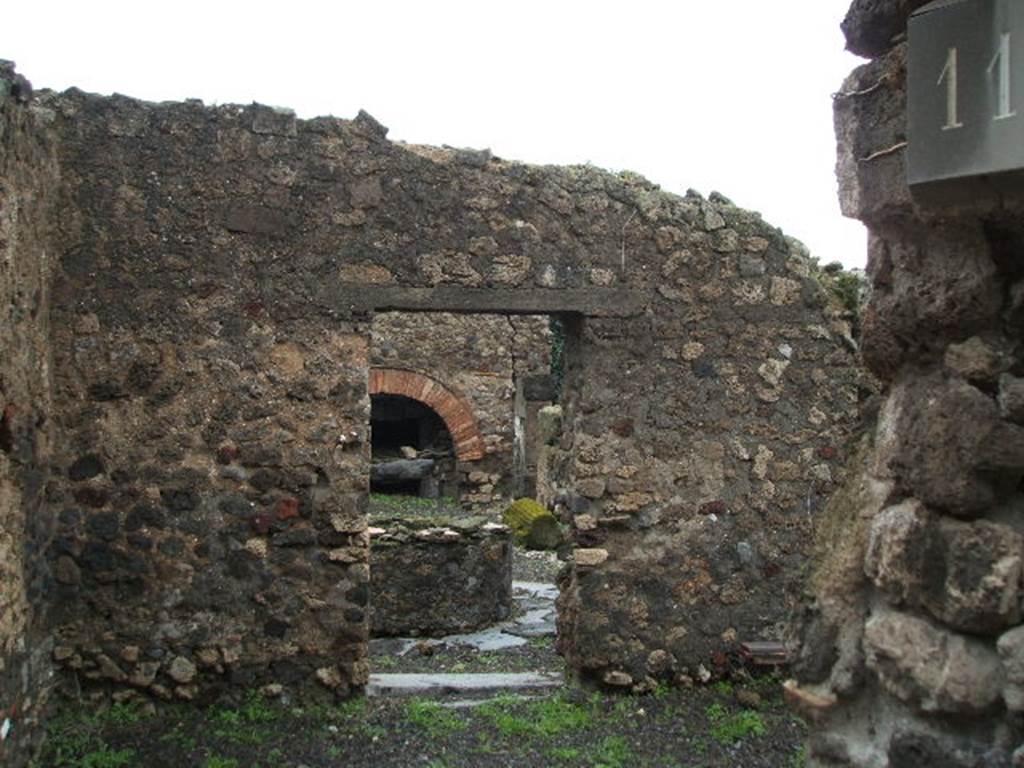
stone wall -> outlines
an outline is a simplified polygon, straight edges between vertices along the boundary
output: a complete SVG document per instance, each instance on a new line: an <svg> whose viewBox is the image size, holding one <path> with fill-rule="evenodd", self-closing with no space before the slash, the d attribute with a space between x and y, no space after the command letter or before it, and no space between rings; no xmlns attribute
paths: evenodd
<svg viewBox="0 0 1024 768"><path fill-rule="evenodd" d="M822 766L1010 766L1012 750L1022 742L1024 631L1021 626L1021 580L1024 555L1024 398L1022 331L1024 294L1022 200L978 193L970 204L926 203L912 195L906 184L906 24L909 13L922 3L856 1L843 24L851 50L872 59L849 76L835 102L840 197L844 212L868 224L870 297L861 317L864 360L887 385L876 423L863 438L850 480L828 507L810 582L812 596L803 630L801 656L791 694L815 717L809 763Z"/></svg>
<svg viewBox="0 0 1024 768"><path fill-rule="evenodd" d="M509 528L480 517L458 517L445 520L405 517L373 520L371 529L371 592L370 599L371 631L373 636L433 636L476 630L508 618L512 608L512 537Z"/></svg>
<svg viewBox="0 0 1024 768"><path fill-rule="evenodd" d="M46 503L45 491L49 477L52 447L50 332L50 274L55 255L53 247L55 206L59 203L59 176L45 111L32 106L30 85L0 60L0 764L18 766L26 760L39 734L37 724L51 684L50 642L47 615L50 607L51 581L45 553L52 531L52 510Z"/></svg>
<svg viewBox="0 0 1024 768"><path fill-rule="evenodd" d="M376 315L373 320L372 365L376 367L405 368L428 375L460 395L471 407L482 439L484 455L480 459L462 464L458 480L462 500L471 507L493 505L514 495L515 477L514 405L517 378L550 373L550 334L547 317L470 314L389 312Z"/></svg>
<svg viewBox="0 0 1024 768"><path fill-rule="evenodd" d="M798 596L811 530L847 456L846 439L858 411L850 331L799 244L722 197L671 196L632 174L614 175L588 167L544 168L503 161L483 152L398 145L373 118L305 120L265 107L154 104L71 92L39 96L35 108L50 116L65 190L51 316L57 475L46 499L61 523L55 543L54 654L69 682L106 695L201 699L275 682L310 695L348 695L366 682L370 540L366 521L371 320L375 312L412 311L562 316L571 331L557 499L575 537L575 563L563 594L562 645L573 668L608 683L638 689L713 672L742 639L780 636Z"/></svg>

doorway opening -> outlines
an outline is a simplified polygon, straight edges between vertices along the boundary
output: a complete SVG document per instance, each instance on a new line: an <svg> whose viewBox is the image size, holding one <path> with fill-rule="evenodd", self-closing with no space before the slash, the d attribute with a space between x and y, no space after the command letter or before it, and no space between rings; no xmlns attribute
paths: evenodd
<svg viewBox="0 0 1024 768"><path fill-rule="evenodd" d="M569 434L579 378L570 373L583 323L579 316L383 312L374 317L371 348L371 417L373 469L371 477L371 666L376 675L415 672L531 670L557 676L565 668L557 647L557 575L571 555L566 500L573 444ZM516 499L526 496L557 517L563 533L560 544L548 550L531 550L503 523L503 513ZM382 503L382 493L407 499L403 504Z"/></svg>

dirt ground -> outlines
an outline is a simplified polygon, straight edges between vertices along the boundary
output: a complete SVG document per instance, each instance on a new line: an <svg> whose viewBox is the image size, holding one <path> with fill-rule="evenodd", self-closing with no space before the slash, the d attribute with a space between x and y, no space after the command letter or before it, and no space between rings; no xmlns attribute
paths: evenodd
<svg viewBox="0 0 1024 768"><path fill-rule="evenodd" d="M191 707L118 704L99 713L85 703L65 702L50 720L47 746L34 768L325 768L329 767L420 768L481 768L501 766L619 768L798 768L803 765L806 725L783 704L779 678L770 674L754 677L737 668L732 680L686 689L658 689L649 695L632 697L568 684L541 694L522 695L509 691L474 701L464 695L359 698L337 705L298 706L285 700L264 698L256 691L236 706ZM387 640L371 642L371 669L376 673L564 672L552 634L539 634L514 647L486 651L447 641ZM516 581L550 585L561 564L553 553L516 553L514 572Z"/></svg>
<svg viewBox="0 0 1024 768"><path fill-rule="evenodd" d="M717 768L726 766L796 768L804 764L803 742L807 727L782 704L777 679L768 676L743 684L719 683L710 687L656 692L648 696L628 697L569 687L542 698L525 698L506 694L477 705L450 708L451 701L417 698L362 698L337 706L291 707L254 696L240 706L202 709L171 705L151 714L120 704L97 716L79 707L68 708L52 719L46 752L36 767L116 768L123 765L151 768L322 768L338 766L416 768L475 768L489 766L588 766L592 768Z"/></svg>

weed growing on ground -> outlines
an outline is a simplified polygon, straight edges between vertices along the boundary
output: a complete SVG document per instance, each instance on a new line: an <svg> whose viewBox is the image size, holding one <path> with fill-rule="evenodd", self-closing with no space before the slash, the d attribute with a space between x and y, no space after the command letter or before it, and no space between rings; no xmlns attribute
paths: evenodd
<svg viewBox="0 0 1024 768"><path fill-rule="evenodd" d="M134 703L130 702L115 702L106 710L97 715L98 724L109 724L117 726L124 726L133 724L139 722L148 716Z"/></svg>
<svg viewBox="0 0 1024 768"><path fill-rule="evenodd" d="M608 736L599 743L592 755L592 759L594 768L622 768L627 765L627 761L631 753L628 741L622 736Z"/></svg>
<svg viewBox="0 0 1024 768"><path fill-rule="evenodd" d="M73 710L60 713L51 718L48 728L48 737L40 761L34 765L77 766L81 768L119 768L133 764L136 752L129 748L117 750L111 748L101 734L105 726L125 727L139 722L145 715L137 706L127 703L116 703L100 713Z"/></svg>
<svg viewBox="0 0 1024 768"><path fill-rule="evenodd" d="M542 636L532 638L528 641L528 645L533 648L539 650L545 650L549 648L553 645L553 641L552 637Z"/></svg>
<svg viewBox="0 0 1024 768"><path fill-rule="evenodd" d="M582 752L579 748L573 747L552 747L549 752L550 756L557 761L577 761L582 757Z"/></svg>
<svg viewBox="0 0 1024 768"><path fill-rule="evenodd" d="M83 768L120 768L134 764L135 753L133 749L112 750L106 745L83 756L79 765Z"/></svg>
<svg viewBox="0 0 1024 768"><path fill-rule="evenodd" d="M712 689L717 693L725 697L731 697L734 692L734 688L731 682L726 680L719 680L713 684Z"/></svg>
<svg viewBox="0 0 1024 768"><path fill-rule="evenodd" d="M706 710L707 717L711 722L709 733L714 740L723 745L733 744L751 735L760 736L767 733L767 727L760 713L753 710L745 709L735 713L729 713L724 706L717 702L708 706Z"/></svg>
<svg viewBox="0 0 1024 768"><path fill-rule="evenodd" d="M440 507L442 514L449 514L460 509L459 501L452 497L445 497L440 500L423 497L395 494L371 493L369 499L369 513L371 517L376 517L394 515L428 516L437 513Z"/></svg>
<svg viewBox="0 0 1024 768"><path fill-rule="evenodd" d="M665 680L658 683L650 694L655 700L662 700L668 697L671 692L671 688Z"/></svg>
<svg viewBox="0 0 1024 768"><path fill-rule="evenodd" d="M513 696L505 695L478 708L479 714L490 720L502 735L507 737L520 735L547 738L569 731L588 727L593 724L595 717L593 708L574 703L561 696L533 701L523 701Z"/></svg>
<svg viewBox="0 0 1024 768"><path fill-rule="evenodd" d="M373 765L365 758L381 745L388 755L407 749L419 750L419 766L467 765L504 760L517 765L549 765L553 768L711 768L740 755L771 753L779 768L805 768L807 757L798 740L805 728L779 706L757 712L725 697L725 688L682 692L660 687L643 697L624 697L600 692L568 688L550 697L528 698L508 693L470 710L452 710L429 698L383 701L359 697L339 704L289 708L253 693L236 707L189 708L171 705L160 707L157 719L140 722L147 712L125 704L97 714L71 708L50 718L45 752L34 768L127 768L167 759L197 768L283 768L291 756L307 750L324 764ZM744 690L754 687L754 680L743 680Z"/></svg>
<svg viewBox="0 0 1024 768"><path fill-rule="evenodd" d="M781 695L783 678L775 671L770 673L753 677L750 681L749 687L764 697L772 697Z"/></svg>
<svg viewBox="0 0 1024 768"><path fill-rule="evenodd" d="M243 705L237 709L214 709L209 719L213 722L215 736L240 744L261 745L270 735L269 731L259 725L275 721L284 715L283 710L271 704L256 691L250 693Z"/></svg>
<svg viewBox="0 0 1024 768"><path fill-rule="evenodd" d="M339 703L331 705L323 704L310 707L304 711L315 721L325 724L339 724L365 716L367 707L367 700L362 697L355 697Z"/></svg>
<svg viewBox="0 0 1024 768"><path fill-rule="evenodd" d="M457 716L434 701L414 699L407 704L405 711L407 720L412 724L425 731L432 737L437 737L466 728L466 723Z"/></svg>
<svg viewBox="0 0 1024 768"><path fill-rule="evenodd" d="M635 702L626 696L616 701L611 711L607 716L608 720L612 723L619 725L627 723L632 719L635 713Z"/></svg>

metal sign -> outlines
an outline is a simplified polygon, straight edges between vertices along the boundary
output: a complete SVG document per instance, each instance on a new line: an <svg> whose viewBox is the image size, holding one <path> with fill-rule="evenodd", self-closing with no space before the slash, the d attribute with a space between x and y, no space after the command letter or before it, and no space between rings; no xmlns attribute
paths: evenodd
<svg viewBox="0 0 1024 768"><path fill-rule="evenodd" d="M911 17L908 29L907 91L908 97L908 147L907 170L909 185L920 185L1024 170L1024 0L939 0L923 7Z"/></svg>

